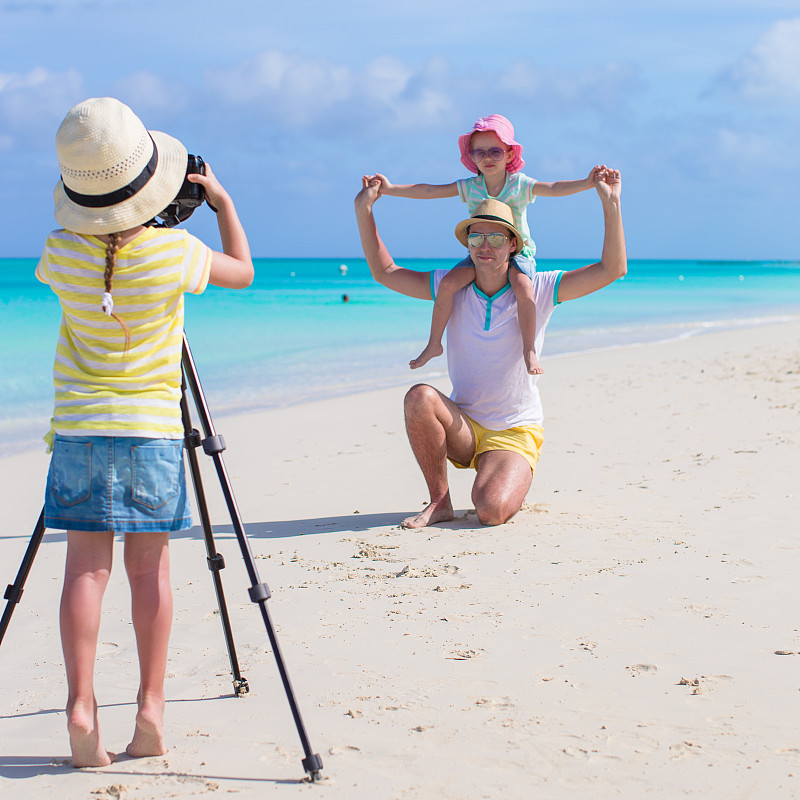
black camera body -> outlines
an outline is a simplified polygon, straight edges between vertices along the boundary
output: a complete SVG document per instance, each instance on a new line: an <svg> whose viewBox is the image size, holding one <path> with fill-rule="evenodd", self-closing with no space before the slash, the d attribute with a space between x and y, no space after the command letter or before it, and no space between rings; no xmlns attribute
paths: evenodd
<svg viewBox="0 0 800 800"><path fill-rule="evenodd" d="M204 187L185 178L175 199L158 215L159 220L155 218L144 224L150 227L165 227L172 228L189 218L196 208L205 201ZM186 174L206 174L205 163L201 156L189 154L187 160L187 167Z"/></svg>

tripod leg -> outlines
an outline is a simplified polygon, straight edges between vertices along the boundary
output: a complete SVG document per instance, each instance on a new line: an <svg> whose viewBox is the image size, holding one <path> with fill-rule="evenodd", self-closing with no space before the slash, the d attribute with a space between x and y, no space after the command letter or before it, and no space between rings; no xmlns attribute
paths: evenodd
<svg viewBox="0 0 800 800"><path fill-rule="evenodd" d="M184 383L180 405L185 434L185 447L193 483L206 546L208 567L211 571L232 672L234 693L237 697L249 693L249 684L241 674L232 634L232 630L220 574L225 565L223 556L216 551L196 450L200 443L199 433L192 429L186 397Z"/></svg>
<svg viewBox="0 0 800 800"><path fill-rule="evenodd" d="M3 597L8 601L0 623L0 645L2 642L15 607L20 601L28 575L44 533L44 507L41 512L14 583L8 585Z"/></svg>
<svg viewBox="0 0 800 800"><path fill-rule="evenodd" d="M295 724L305 755L302 764L312 783L318 779L323 765L320 755L313 753L295 697L266 603L271 595L268 586L260 580L238 508L221 454L225 448L224 439L216 434L203 393L185 334L184 333L183 352L183 365L184 377L189 385L205 436L202 449L213 459L240 549L251 584L249 591L250 599L259 606Z"/></svg>

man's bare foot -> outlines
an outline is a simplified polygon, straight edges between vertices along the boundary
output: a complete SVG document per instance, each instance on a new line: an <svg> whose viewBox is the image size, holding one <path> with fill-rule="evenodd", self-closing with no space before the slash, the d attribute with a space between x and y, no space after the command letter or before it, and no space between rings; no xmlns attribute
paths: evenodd
<svg viewBox="0 0 800 800"><path fill-rule="evenodd" d="M437 503L431 503L421 512L402 521L401 526L407 529L419 529L438 522L446 521L450 521L454 519L454 512L449 497Z"/></svg>
<svg viewBox="0 0 800 800"><path fill-rule="evenodd" d="M100 739L96 705L91 712L82 704L76 703L67 713L67 723L73 766L77 768L106 766L112 763L116 757L114 753L110 753L104 748Z"/></svg>
<svg viewBox="0 0 800 800"><path fill-rule="evenodd" d="M528 373L533 375L536 374L542 374L544 370L541 366L536 355L535 351L531 350L529 351L523 351L524 359Z"/></svg>
<svg viewBox="0 0 800 800"><path fill-rule="evenodd" d="M167 751L164 740L163 727L163 709L155 706L142 706L137 713L135 729L133 738L126 748L126 753L130 756L136 758L164 755Z"/></svg>
<svg viewBox="0 0 800 800"><path fill-rule="evenodd" d="M421 367L431 359L442 355L443 349L441 343L433 344L429 343L418 357L410 361L409 365L411 369L415 369Z"/></svg>

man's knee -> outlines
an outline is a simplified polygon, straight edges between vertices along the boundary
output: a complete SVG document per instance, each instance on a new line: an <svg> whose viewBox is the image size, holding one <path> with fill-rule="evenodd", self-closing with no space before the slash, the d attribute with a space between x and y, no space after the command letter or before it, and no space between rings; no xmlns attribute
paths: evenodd
<svg viewBox="0 0 800 800"><path fill-rule="evenodd" d="M499 525L509 521L520 509L532 481L532 472L526 460L520 454L501 451L490 451L481 455L478 464L478 473L472 492L472 500L479 519L483 525Z"/></svg>
<svg viewBox="0 0 800 800"><path fill-rule="evenodd" d="M439 399L439 393L432 387L426 384L416 384L407 391L404 400L404 410L406 419L414 419L429 413L433 410L434 405Z"/></svg>
<svg viewBox="0 0 800 800"><path fill-rule="evenodd" d="M514 502L508 502L508 498L495 498L473 497L476 513L480 522L484 525L491 526L503 524L512 518L519 510L521 507Z"/></svg>

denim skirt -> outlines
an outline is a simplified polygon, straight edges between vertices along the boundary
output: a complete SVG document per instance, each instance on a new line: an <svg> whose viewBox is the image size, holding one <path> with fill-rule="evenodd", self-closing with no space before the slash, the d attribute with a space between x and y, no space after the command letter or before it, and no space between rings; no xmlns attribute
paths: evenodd
<svg viewBox="0 0 800 800"><path fill-rule="evenodd" d="M158 439L133 437L67 436L56 434L47 481L45 501L45 527L84 531L142 532L164 532L187 529L192 525L182 454L183 440Z"/></svg>

